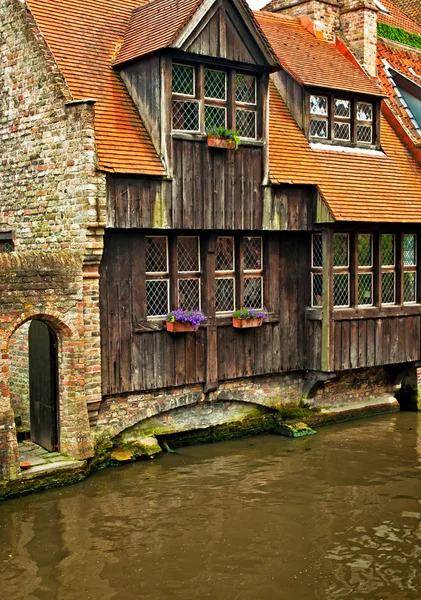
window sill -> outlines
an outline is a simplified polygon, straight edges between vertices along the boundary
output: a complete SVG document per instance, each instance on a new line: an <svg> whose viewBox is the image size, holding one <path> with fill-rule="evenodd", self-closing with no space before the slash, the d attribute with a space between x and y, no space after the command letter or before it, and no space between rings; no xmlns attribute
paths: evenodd
<svg viewBox="0 0 421 600"><path fill-rule="evenodd" d="M410 304L406 305L373 307L361 308L335 308L333 311L332 318L334 321L349 320L374 319L396 317L401 317L417 315L421 315L421 304ZM307 320L323 320L323 314L322 309L314 308L307 308L306 313Z"/></svg>
<svg viewBox="0 0 421 600"><path fill-rule="evenodd" d="M156 318L154 319L138 321L133 324L132 332L135 334L152 333L166 330L165 319ZM228 326L232 326L232 315L217 315L215 321L217 327ZM279 323L280 318L278 313L269 313L267 319L263 320L262 326L266 323ZM209 323L205 323L200 325L199 329L207 328Z"/></svg>
<svg viewBox="0 0 421 600"><path fill-rule="evenodd" d="M174 132L170 134L172 138L178 140L191 141L202 142L206 142L207 138L206 134L196 133L178 132ZM254 147L264 147L264 140L258 140L244 139L240 138L240 142L239 147L245 146Z"/></svg>

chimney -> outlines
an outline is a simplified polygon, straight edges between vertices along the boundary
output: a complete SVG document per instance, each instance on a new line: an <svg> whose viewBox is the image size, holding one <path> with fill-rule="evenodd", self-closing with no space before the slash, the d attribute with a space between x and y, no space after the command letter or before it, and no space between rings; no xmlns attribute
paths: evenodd
<svg viewBox="0 0 421 600"><path fill-rule="evenodd" d="M327 42L334 42L340 26L340 17L341 3L337 0L272 0L271 5L265 9L275 12L279 12L300 18L304 16L312 21L316 30L322 32Z"/></svg>
<svg viewBox="0 0 421 600"><path fill-rule="evenodd" d="M377 75L376 57L377 49L377 8L372 0L342 0L342 7L340 17L341 29L344 36L344 42L354 54L369 74L374 77Z"/></svg>

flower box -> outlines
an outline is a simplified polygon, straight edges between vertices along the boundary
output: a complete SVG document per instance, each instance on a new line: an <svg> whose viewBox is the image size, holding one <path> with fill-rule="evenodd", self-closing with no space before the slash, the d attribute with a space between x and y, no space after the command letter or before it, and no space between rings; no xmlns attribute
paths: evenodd
<svg viewBox="0 0 421 600"><path fill-rule="evenodd" d="M236 328L247 328L258 327L262 326L263 318L249 318L251 319L237 318L233 317L232 320L233 326Z"/></svg>
<svg viewBox="0 0 421 600"><path fill-rule="evenodd" d="M208 147L211 147L221 149L236 149L236 143L234 139L230 139L218 136L207 136L207 143Z"/></svg>
<svg viewBox="0 0 421 600"><path fill-rule="evenodd" d="M193 332L197 331L198 327L195 326L190 323L185 323L177 321L166 321L166 328L168 332L174 333L189 332Z"/></svg>

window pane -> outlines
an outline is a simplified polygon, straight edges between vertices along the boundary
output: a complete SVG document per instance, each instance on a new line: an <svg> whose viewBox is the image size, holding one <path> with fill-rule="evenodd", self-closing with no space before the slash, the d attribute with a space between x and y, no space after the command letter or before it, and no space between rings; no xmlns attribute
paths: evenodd
<svg viewBox="0 0 421 600"><path fill-rule="evenodd" d="M247 307L259 308L263 308L262 287L262 277L248 278L248 277L244 279L244 306Z"/></svg>
<svg viewBox="0 0 421 600"><path fill-rule="evenodd" d="M388 272L386 273L382 273L382 304L395 304L395 272Z"/></svg>
<svg viewBox="0 0 421 600"><path fill-rule="evenodd" d="M216 312L229 312L234 311L234 278L216 278L216 291L215 295L216 303Z"/></svg>
<svg viewBox="0 0 421 600"><path fill-rule="evenodd" d="M262 270L262 238L258 237L251 237L249 238L244 238L244 268L246 271L257 270Z"/></svg>
<svg viewBox="0 0 421 600"><path fill-rule="evenodd" d="M218 237L217 241L216 256L216 271L234 271L234 239L230 237Z"/></svg>
<svg viewBox="0 0 421 600"><path fill-rule="evenodd" d="M412 303L416 302L416 272L404 272L404 303Z"/></svg>
<svg viewBox="0 0 421 600"><path fill-rule="evenodd" d="M7 240L3 241L0 241L0 253L6 253L13 252L14 250L14 242L11 240Z"/></svg>
<svg viewBox="0 0 421 600"><path fill-rule="evenodd" d="M373 117L373 113L372 104L360 102L358 102L357 105L357 120L362 121L369 121L371 122Z"/></svg>
<svg viewBox="0 0 421 600"><path fill-rule="evenodd" d="M245 138L252 139L256 139L256 112L254 111L236 109L236 130L239 136Z"/></svg>
<svg viewBox="0 0 421 600"><path fill-rule="evenodd" d="M357 124L356 133L357 137L357 141L361 142L362 143L372 143L372 126L358 125Z"/></svg>
<svg viewBox="0 0 421 600"><path fill-rule="evenodd" d="M186 65L173 64L172 69L172 93L194 96L194 67Z"/></svg>
<svg viewBox="0 0 421 600"><path fill-rule="evenodd" d="M312 306L317 307L322 306L323 302L323 275L320 273L312 273Z"/></svg>
<svg viewBox="0 0 421 600"><path fill-rule="evenodd" d="M403 253L404 263L405 266L416 266L416 236L412 234L404 234L404 249Z"/></svg>
<svg viewBox="0 0 421 600"><path fill-rule="evenodd" d="M395 236L392 234L381 234L381 248L382 266L393 266L395 263Z"/></svg>
<svg viewBox="0 0 421 600"><path fill-rule="evenodd" d="M341 273L339 274L334 274L333 286L334 288L334 306L339 307L345 307L349 306L349 273Z"/></svg>
<svg viewBox="0 0 421 600"><path fill-rule="evenodd" d="M200 278L194 279L178 279L178 307L183 308L187 310L200 310Z"/></svg>
<svg viewBox="0 0 421 600"><path fill-rule="evenodd" d="M205 105L205 130L221 127L226 127L226 107L220 107Z"/></svg>
<svg viewBox="0 0 421 600"><path fill-rule="evenodd" d="M226 76L225 72L216 70L205 69L204 74L204 88L205 98L218 99L226 100Z"/></svg>
<svg viewBox="0 0 421 600"><path fill-rule="evenodd" d="M167 248L167 237L145 237L146 245L146 273L165 273L168 271Z"/></svg>
<svg viewBox="0 0 421 600"><path fill-rule="evenodd" d="M188 102L173 100L173 129L180 131L199 131L199 102Z"/></svg>
<svg viewBox="0 0 421 600"><path fill-rule="evenodd" d="M326 120L316 119L312 119L310 122L310 136L318 138L327 138L328 125Z"/></svg>
<svg viewBox="0 0 421 600"><path fill-rule="evenodd" d="M255 104L256 102L256 78L253 76L240 74L236 74L236 102L241 102Z"/></svg>
<svg viewBox="0 0 421 600"><path fill-rule="evenodd" d="M340 117L346 118L350 118L350 101L342 99L335 99L334 102L334 115Z"/></svg>
<svg viewBox="0 0 421 600"><path fill-rule="evenodd" d="M358 266L372 266L372 234L359 234L357 242L358 252Z"/></svg>
<svg viewBox="0 0 421 600"><path fill-rule="evenodd" d="M196 272L200 271L199 260L199 239L196 237L177 237L178 259L178 272Z"/></svg>
<svg viewBox="0 0 421 600"><path fill-rule="evenodd" d="M316 96L310 95L310 113L316 115L321 115L326 116L328 115L327 102L327 98L320 96Z"/></svg>
<svg viewBox="0 0 421 600"><path fill-rule="evenodd" d="M348 266L348 234L333 234L333 266L335 267Z"/></svg>
<svg viewBox="0 0 421 600"><path fill-rule="evenodd" d="M146 280L146 292L147 312L147 316L165 316L168 312L168 302L169 280Z"/></svg>
<svg viewBox="0 0 421 600"><path fill-rule="evenodd" d="M371 306L373 303L372 284L373 280L372 277L372 273L358 273L358 305L367 305Z"/></svg>
<svg viewBox="0 0 421 600"><path fill-rule="evenodd" d="M323 267L323 253L322 234L312 234L312 267Z"/></svg>
<svg viewBox="0 0 421 600"><path fill-rule="evenodd" d="M345 123L335 122L334 125L334 138L336 139L348 141L350 140L350 125L349 123Z"/></svg>

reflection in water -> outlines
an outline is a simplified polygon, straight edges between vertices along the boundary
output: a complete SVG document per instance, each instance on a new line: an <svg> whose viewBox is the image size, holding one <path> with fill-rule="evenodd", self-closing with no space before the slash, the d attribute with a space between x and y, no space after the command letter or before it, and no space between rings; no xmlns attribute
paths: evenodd
<svg viewBox="0 0 421 600"><path fill-rule="evenodd" d="M155 460L100 472L81 484L0 503L0 578L8 600L112 600L183 600L187 598L221 600L338 600L421 600L421 506L419 500L420 451L418 414L404 413L320 429L318 435L298 441L269 435L221 444L184 448L176 455L165 455Z"/></svg>

